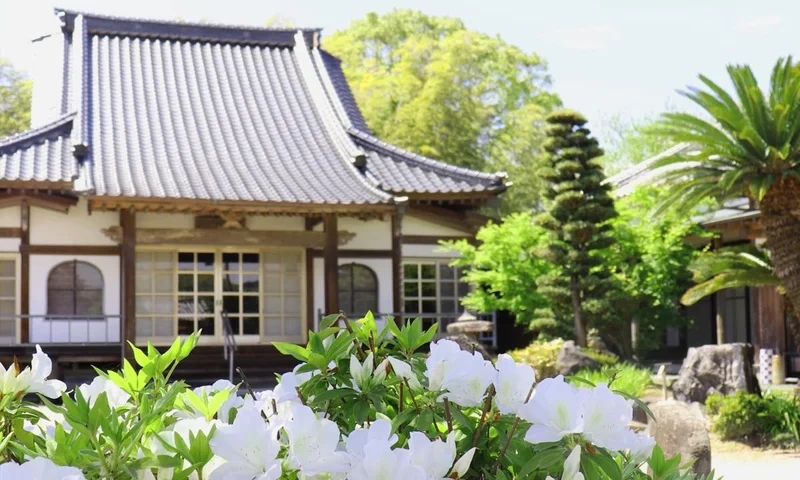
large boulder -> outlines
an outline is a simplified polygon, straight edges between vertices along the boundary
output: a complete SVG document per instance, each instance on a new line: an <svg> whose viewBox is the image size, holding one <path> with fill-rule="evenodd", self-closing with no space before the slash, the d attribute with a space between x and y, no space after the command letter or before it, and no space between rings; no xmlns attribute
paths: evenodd
<svg viewBox="0 0 800 480"><path fill-rule="evenodd" d="M556 359L555 368L558 374L566 376L574 374L583 369L600 369L599 363L584 352L580 347L576 345L574 341L565 341Z"/></svg>
<svg viewBox="0 0 800 480"><path fill-rule="evenodd" d="M759 385L753 369L753 348L750 344L738 343L718 345L707 345L689 349L679 373L678 379L673 383L672 388L675 400L687 402L699 402L704 403L707 397L715 392L727 395L740 391L745 391L749 393L760 393Z"/></svg>
<svg viewBox="0 0 800 480"><path fill-rule="evenodd" d="M465 334L458 334L456 335L449 335L443 338L453 341L458 344L461 350L467 351L471 353L476 352L481 354L485 360L491 360L491 356L482 344Z"/></svg>
<svg viewBox="0 0 800 480"><path fill-rule="evenodd" d="M686 403L669 400L648 405L656 420L648 423L646 432L651 435L664 452L665 457L669 458L677 454L681 454L681 465L694 460L691 471L697 474L708 474L711 470L711 450L710 441L705 419L698 409Z"/></svg>

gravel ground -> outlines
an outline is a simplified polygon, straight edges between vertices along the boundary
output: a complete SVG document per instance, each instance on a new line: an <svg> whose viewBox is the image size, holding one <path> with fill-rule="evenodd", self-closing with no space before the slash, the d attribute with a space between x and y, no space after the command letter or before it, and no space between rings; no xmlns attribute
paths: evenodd
<svg viewBox="0 0 800 480"><path fill-rule="evenodd" d="M800 452L753 449L743 445L729 442L722 442L717 439L712 439L712 465L716 473L715 478L723 478L723 480L791 480L800 479Z"/></svg>

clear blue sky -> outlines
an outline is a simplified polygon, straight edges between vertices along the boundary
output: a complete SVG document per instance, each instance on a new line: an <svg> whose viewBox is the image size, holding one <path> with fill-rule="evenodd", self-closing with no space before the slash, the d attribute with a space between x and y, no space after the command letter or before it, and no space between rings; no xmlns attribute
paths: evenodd
<svg viewBox="0 0 800 480"><path fill-rule="evenodd" d="M447 15L462 18L469 28L501 37L527 51L534 51L547 60L554 81L552 87L569 107L583 111L597 128L611 115L636 118L660 112L668 105L686 109L689 105L675 94L675 90L696 82L696 76L700 71L714 79L725 80L724 66L729 63L750 63L760 79L767 80L771 66L778 57L795 53L800 43L800 0L573 0L569 1L509 0L202 0L63 0L56 4L39 0L0 0L0 57L6 57L23 69L31 69L29 40L44 32L54 6L114 15L258 25L275 16L288 20L299 26L319 26L329 34L372 11L387 12L394 8L415 8L432 15Z"/></svg>

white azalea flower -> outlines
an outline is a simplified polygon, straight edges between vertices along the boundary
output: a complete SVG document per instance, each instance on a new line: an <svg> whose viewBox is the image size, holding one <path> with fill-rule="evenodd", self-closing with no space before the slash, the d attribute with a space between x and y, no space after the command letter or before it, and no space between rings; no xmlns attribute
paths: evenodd
<svg viewBox="0 0 800 480"><path fill-rule="evenodd" d="M92 407L99 395L105 391L109 405L113 409L119 408L127 404L130 398L129 394L123 390L112 381L102 376L96 376L90 384L82 384L77 388Z"/></svg>
<svg viewBox="0 0 800 480"><path fill-rule="evenodd" d="M439 440L430 440L424 433L418 432L411 432L409 437L408 448L411 453L411 463L423 469L428 480L441 480L447 476L455 460L456 454L455 436L452 432L447 438L446 442Z"/></svg>
<svg viewBox="0 0 800 480"><path fill-rule="evenodd" d="M591 390L584 389L580 391L584 398L584 409L583 432L585 437L594 444L603 448L614 449L619 443L620 436L629 431L627 426L632 419L632 407L630 402L621 396L610 391L605 383L601 383Z"/></svg>
<svg viewBox="0 0 800 480"><path fill-rule="evenodd" d="M465 476L469 469L475 453L477 449L474 447L469 450L460 458L456 461L452 471L448 477L451 478L461 478Z"/></svg>
<svg viewBox="0 0 800 480"><path fill-rule="evenodd" d="M335 423L327 419L319 418L309 407L302 405L292 405L292 419L284 427L288 437L289 445L289 465L307 475L313 475L327 473L346 472L350 467L348 456L345 452L337 451L341 435L339 428Z"/></svg>
<svg viewBox="0 0 800 480"><path fill-rule="evenodd" d="M351 457L351 462L355 463L364 459L365 454L364 449L367 444L376 443L384 443L391 448L398 440L398 436L392 433L392 425L388 420L382 419L377 419L370 425L368 429L359 428L350 433L347 437L345 441L346 450Z"/></svg>
<svg viewBox="0 0 800 480"><path fill-rule="evenodd" d="M647 435L634 432L626 428L617 432L617 436L609 440L605 448L618 451L629 451L632 462L636 464L641 464L649 458L656 443L654 439Z"/></svg>
<svg viewBox="0 0 800 480"><path fill-rule="evenodd" d="M426 480L427 476L424 470L420 467L411 463L411 452L404 449L393 450L384 442L369 443L364 447L365 455L364 460L354 467L348 474L348 480Z"/></svg>
<svg viewBox="0 0 800 480"><path fill-rule="evenodd" d="M0 479L7 480L86 480L83 474L77 467L68 467L55 465L52 461L44 457L36 457L29 461L21 464L11 462L0 464Z"/></svg>
<svg viewBox="0 0 800 480"><path fill-rule="evenodd" d="M297 373L300 368L306 365L304 362L294 368L292 372L288 372L281 375L280 381L273 391L276 397L278 403L295 400L299 401L299 397L297 392L297 388L310 379L315 372L311 372Z"/></svg>
<svg viewBox="0 0 800 480"><path fill-rule="evenodd" d="M516 414L520 407L525 403L528 393L532 387L535 380L535 376L533 368L529 365L517 363L507 354L501 354L498 358L496 365L498 372L497 378L494 383L496 392L495 397L495 401L500 412L504 414Z"/></svg>
<svg viewBox="0 0 800 480"><path fill-rule="evenodd" d="M355 355L350 355L350 372L352 379L352 384L354 389L360 392L383 382L386 376L386 360L374 368L374 360L373 353L370 352L362 364L359 362Z"/></svg>
<svg viewBox="0 0 800 480"><path fill-rule="evenodd" d="M575 387L564 382L563 377L559 375L555 378L542 380L537 386L530 400L521 407L518 413L519 417L532 423L525 436L525 440L532 443L551 442L558 441L566 435L583 432L583 397Z"/></svg>
<svg viewBox="0 0 800 480"><path fill-rule="evenodd" d="M580 465L581 446L576 445L566 459L564 465L564 469L561 480L584 480L584 475L579 471Z"/></svg>
<svg viewBox="0 0 800 480"><path fill-rule="evenodd" d="M462 352L458 344L450 340L443 339L430 344L430 354L426 361L426 370L425 374L429 381L429 390L434 391L438 391L442 389L442 385L448 372L458 363L457 358Z"/></svg>
<svg viewBox="0 0 800 480"><path fill-rule="evenodd" d="M220 425L209 443L214 454L227 461L211 472L209 480L275 480L281 476L281 461L277 457L280 450L280 444L277 439L277 431L264 421L259 410L252 404L245 404L238 412L232 425Z"/></svg>
<svg viewBox="0 0 800 480"><path fill-rule="evenodd" d="M33 355L31 365L20 372L17 369L16 365L9 365L7 370L0 362L0 396L9 395L16 395L20 393L39 393L50 398L59 398L66 389L64 382L55 379L47 380L52 371L52 362L37 343L36 351Z"/></svg>
<svg viewBox="0 0 800 480"><path fill-rule="evenodd" d="M72 428L71 424L67 422L63 414L55 412L46 407L38 406L33 408L43 414L45 418L39 418L35 424L26 418L23 423L24 430L46 439L54 439L55 429L56 425L60 424L65 432L69 433Z"/></svg>
<svg viewBox="0 0 800 480"><path fill-rule="evenodd" d="M393 357L388 357L388 361L392 368L396 376L407 381L410 388L415 391L419 392L422 388L422 387L417 377L412 368L408 363Z"/></svg>
<svg viewBox="0 0 800 480"><path fill-rule="evenodd" d="M484 360L481 354L477 353L471 354L462 350L457 357L457 364L449 368L442 383L442 388L448 392L441 396L446 397L452 402L463 407L472 407L481 405L489 387L497 379L497 372L491 362Z"/></svg>
<svg viewBox="0 0 800 480"><path fill-rule="evenodd" d="M234 393L237 389L237 386L228 380L224 379L216 380L212 385L207 385L194 388L192 391L200 397L204 395L210 396L217 392L224 390L228 390Z"/></svg>

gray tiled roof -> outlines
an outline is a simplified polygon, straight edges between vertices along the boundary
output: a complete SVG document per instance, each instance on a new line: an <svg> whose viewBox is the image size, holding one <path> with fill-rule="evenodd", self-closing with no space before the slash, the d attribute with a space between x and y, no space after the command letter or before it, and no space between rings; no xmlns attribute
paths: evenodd
<svg viewBox="0 0 800 480"><path fill-rule="evenodd" d="M314 57L317 62L317 70L325 83L325 75L329 80L329 97L333 104L340 107L339 119L349 132L356 144L364 150L368 157L366 173L374 179L380 188L393 193L413 194L418 193L467 193L505 190L506 177L504 173L485 173L452 165L425 157L385 142L372 135L357 104L343 73L339 60L324 50L317 50Z"/></svg>
<svg viewBox="0 0 800 480"><path fill-rule="evenodd" d="M72 144L70 135L72 130L74 114L67 114L62 116L50 123L15 136L0 139L0 178L4 181L65 182L72 182L76 174L76 161L72 154Z"/></svg>
<svg viewBox="0 0 800 480"><path fill-rule="evenodd" d="M421 156L392 145L364 132L352 128L348 130L355 141L368 155L367 172L374 177L382 189L395 193L411 194L418 193L465 193L504 190L504 174L489 174L458 167Z"/></svg>
<svg viewBox="0 0 800 480"><path fill-rule="evenodd" d="M280 29L213 25L118 18L58 10L65 36L62 112L77 112L16 139L0 141L0 147L23 138L46 138L47 155L8 154L0 179L76 179L76 189L96 196L335 205L387 205L393 203L393 194L499 192L505 188L503 175L481 173L428 159L391 145L372 136L335 57L317 48L319 29ZM78 166L71 149L73 145L84 145L87 154Z"/></svg>

